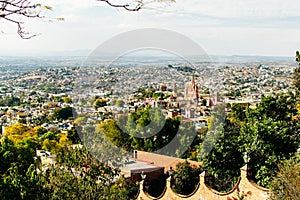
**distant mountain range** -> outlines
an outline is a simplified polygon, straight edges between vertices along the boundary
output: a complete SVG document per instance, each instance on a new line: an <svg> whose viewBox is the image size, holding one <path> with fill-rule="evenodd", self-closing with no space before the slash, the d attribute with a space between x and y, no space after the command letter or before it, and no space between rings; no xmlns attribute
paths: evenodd
<svg viewBox="0 0 300 200"><path fill-rule="evenodd" d="M159 65L178 64L185 63L189 62L193 64L204 63L237 64L248 64L253 63L260 64L273 63L296 64L294 57L284 57L262 56L240 56L242 55L225 56L213 55L208 57L204 56L193 56L186 58L182 58L174 56L124 56L119 58L105 57L94 57L90 58L87 54L82 56L78 55L72 56L65 55L57 56L22 56L24 57L16 56L0 56L0 67L12 68L27 69L45 67L63 67L70 66L95 65L104 65L111 64L116 65L120 64L131 65L140 65L161 64ZM82 51L82 53L86 51Z"/></svg>
<svg viewBox="0 0 300 200"><path fill-rule="evenodd" d="M211 59L217 62L223 62L240 63L259 62L266 63L270 62L271 63L291 63L295 62L295 58L293 57L269 56L246 56L242 55L224 56L214 55L209 57L213 58Z"/></svg>

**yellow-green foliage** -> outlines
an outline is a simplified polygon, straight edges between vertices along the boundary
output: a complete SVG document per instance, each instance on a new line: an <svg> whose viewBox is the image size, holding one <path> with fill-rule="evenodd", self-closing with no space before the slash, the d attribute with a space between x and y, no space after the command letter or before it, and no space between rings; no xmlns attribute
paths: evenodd
<svg viewBox="0 0 300 200"><path fill-rule="evenodd" d="M43 149L48 151L52 151L57 148L58 144L59 143L55 140L53 140L45 139L43 142L42 150Z"/></svg>
<svg viewBox="0 0 300 200"><path fill-rule="evenodd" d="M29 138L37 138L37 134L35 130L32 128L30 128L25 125L20 123L17 123L7 127L6 128L4 132L4 135L8 137L9 139L15 143L24 139Z"/></svg>
<svg viewBox="0 0 300 200"><path fill-rule="evenodd" d="M61 136L59 140L59 146L62 147L62 148L72 144L72 143L68 138L66 134L61 134Z"/></svg>

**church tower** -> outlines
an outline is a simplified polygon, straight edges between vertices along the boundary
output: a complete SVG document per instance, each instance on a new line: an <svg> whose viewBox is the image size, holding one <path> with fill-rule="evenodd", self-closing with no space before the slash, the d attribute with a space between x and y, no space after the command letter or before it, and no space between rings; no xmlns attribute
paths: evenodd
<svg viewBox="0 0 300 200"><path fill-rule="evenodd" d="M195 82L194 76L191 76L191 80L190 82L186 84L185 89L185 99L191 100L195 101L196 106L198 105L198 101L199 97L198 92L198 86Z"/></svg>

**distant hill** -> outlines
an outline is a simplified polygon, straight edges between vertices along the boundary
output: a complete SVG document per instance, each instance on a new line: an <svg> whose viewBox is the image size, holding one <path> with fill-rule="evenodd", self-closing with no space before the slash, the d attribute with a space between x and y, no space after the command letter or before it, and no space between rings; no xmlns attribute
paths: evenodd
<svg viewBox="0 0 300 200"><path fill-rule="evenodd" d="M87 55L79 56L80 55L72 56L63 55L59 56L25 56L21 57L17 56L0 56L0 67L8 69L17 69L25 70L44 67L58 67L79 66L86 65L95 64L99 66L103 65L104 66L110 64L115 58L116 60L111 64L116 65L122 64L127 65L153 65L157 64L166 66L176 64L187 63L189 62L193 64L200 63L221 63L244 64L257 63L261 64L274 63L285 63L291 64L295 63L295 59L292 57L284 57L262 56L239 56L241 55L225 56L213 55L209 57L201 57L193 56L186 58L182 58L174 56L127 56L118 58L102 57L96 57L90 60ZM86 62L87 57L89 62Z"/></svg>
<svg viewBox="0 0 300 200"><path fill-rule="evenodd" d="M256 62L269 63L267 62L276 63L284 63L295 62L295 58L293 57L267 56L245 56L241 55L225 56L214 55L209 57L213 58L211 59L217 62L222 62L239 63L243 63Z"/></svg>

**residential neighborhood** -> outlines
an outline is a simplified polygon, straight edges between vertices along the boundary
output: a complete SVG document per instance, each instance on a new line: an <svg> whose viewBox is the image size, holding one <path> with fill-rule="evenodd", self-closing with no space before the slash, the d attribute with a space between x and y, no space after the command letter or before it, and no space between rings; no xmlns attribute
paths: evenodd
<svg viewBox="0 0 300 200"><path fill-rule="evenodd" d="M74 108L77 114L88 113L92 116L98 116L99 119L116 117L117 113L126 113L138 106L147 105L155 106L157 104L162 104L168 117L180 115L190 118L209 116L209 107L219 102L232 103L236 102L254 104L259 103L261 96L267 96L279 92L288 93L292 81L294 66L277 64L252 66L234 66L229 64L222 67L213 65L208 74L208 66L194 66L192 72L183 72L178 69L184 66L177 66L129 67L97 67L93 68L85 67L74 67L40 68L33 70L16 72L11 75L9 70L2 73L1 86L1 100L0 104L2 131L6 126L20 122L33 126L40 125L48 129L52 128L65 129L72 127L72 117L63 121L57 121L49 118L56 109L70 106ZM184 107L184 90L192 75L194 77L194 81L198 88L198 97L190 100L198 101L194 106L192 116ZM107 102L105 106L96 108L93 103L97 98L102 98ZM77 81L87 79L93 82L93 85L82 85ZM122 106L114 104L119 99L123 101ZM219 87L212 87L215 83ZM81 101L78 102L78 95Z"/></svg>

